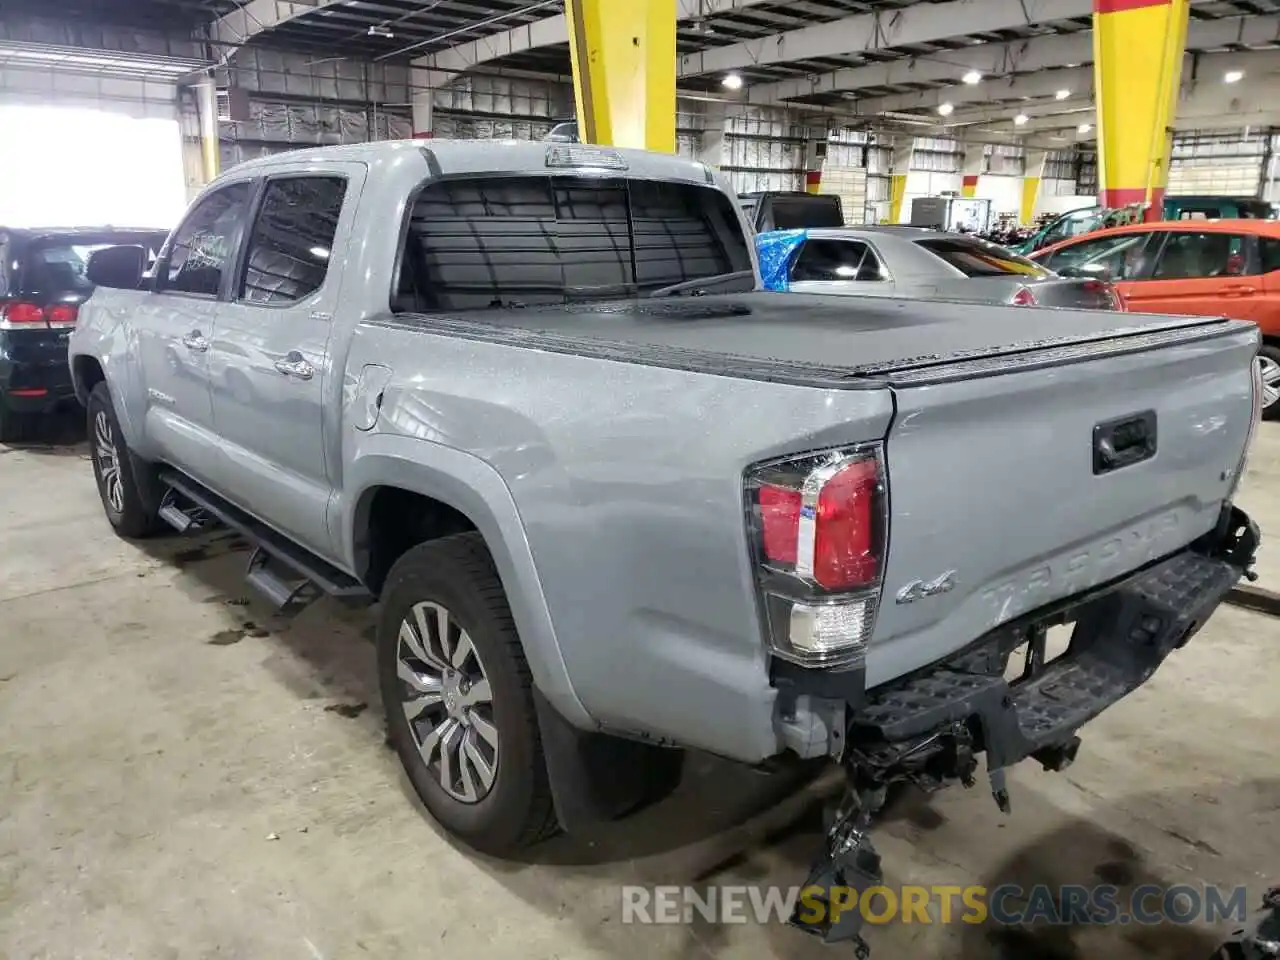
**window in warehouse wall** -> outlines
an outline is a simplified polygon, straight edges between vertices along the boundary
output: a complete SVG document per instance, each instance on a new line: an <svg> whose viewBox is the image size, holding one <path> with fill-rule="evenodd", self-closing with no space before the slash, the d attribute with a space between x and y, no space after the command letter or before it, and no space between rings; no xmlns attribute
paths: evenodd
<svg viewBox="0 0 1280 960"><path fill-rule="evenodd" d="M8 144L58 145L52 149L0 150L0 222L7 226L52 226L105 225L168 228L176 223L186 206L181 137L176 119L139 119L107 111L66 107L0 105L0 125Z"/></svg>

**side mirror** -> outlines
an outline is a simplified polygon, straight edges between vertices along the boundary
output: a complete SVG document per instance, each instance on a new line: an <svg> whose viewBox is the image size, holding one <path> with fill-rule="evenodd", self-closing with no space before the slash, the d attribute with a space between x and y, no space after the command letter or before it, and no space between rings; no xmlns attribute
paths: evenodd
<svg viewBox="0 0 1280 960"><path fill-rule="evenodd" d="M144 270L146 265L147 251L140 245L120 245L105 248L91 254L86 269L86 275L89 281L96 286L119 289L138 289L141 285Z"/></svg>

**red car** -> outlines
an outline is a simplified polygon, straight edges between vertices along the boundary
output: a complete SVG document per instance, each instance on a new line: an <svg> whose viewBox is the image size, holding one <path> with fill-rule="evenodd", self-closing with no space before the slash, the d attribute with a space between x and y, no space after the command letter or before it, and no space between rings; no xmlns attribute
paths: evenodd
<svg viewBox="0 0 1280 960"><path fill-rule="evenodd" d="M1270 418L1280 417L1280 287L1280 220L1187 220L1127 225L1084 234L1036 252L1030 257L1057 273L1069 276L1089 276L1112 281L1128 309L1136 312L1224 316L1255 321L1260 326L1264 341L1260 354L1265 385L1264 414Z"/></svg>

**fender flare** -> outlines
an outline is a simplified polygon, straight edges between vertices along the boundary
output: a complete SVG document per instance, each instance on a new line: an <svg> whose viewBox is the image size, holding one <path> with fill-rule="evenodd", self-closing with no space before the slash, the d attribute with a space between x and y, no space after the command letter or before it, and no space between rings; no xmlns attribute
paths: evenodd
<svg viewBox="0 0 1280 960"><path fill-rule="evenodd" d="M471 519L484 538L500 575L536 688L573 727L595 729L596 725L576 694L563 659L530 546L514 498L498 471L479 457L426 440L399 435L377 433L359 436L357 454L344 471L344 498L334 517L340 529L332 531L351 569L362 575L356 532L364 525L373 490L383 486L399 487L444 503Z"/></svg>

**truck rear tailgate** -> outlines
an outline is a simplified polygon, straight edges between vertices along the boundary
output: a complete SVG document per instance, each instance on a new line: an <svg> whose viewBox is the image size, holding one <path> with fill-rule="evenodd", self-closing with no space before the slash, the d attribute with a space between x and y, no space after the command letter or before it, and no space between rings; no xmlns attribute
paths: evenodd
<svg viewBox="0 0 1280 960"><path fill-rule="evenodd" d="M1039 350L993 352L958 362L905 364L879 372L896 394L896 415L886 442L890 513L887 563L879 615L866 663L871 687L959 650L1003 622L1122 575L1181 548L1212 528L1233 486L1252 420L1252 360L1258 337L1252 325L1208 319L1204 324L1168 330L1135 329L1087 344Z"/></svg>

